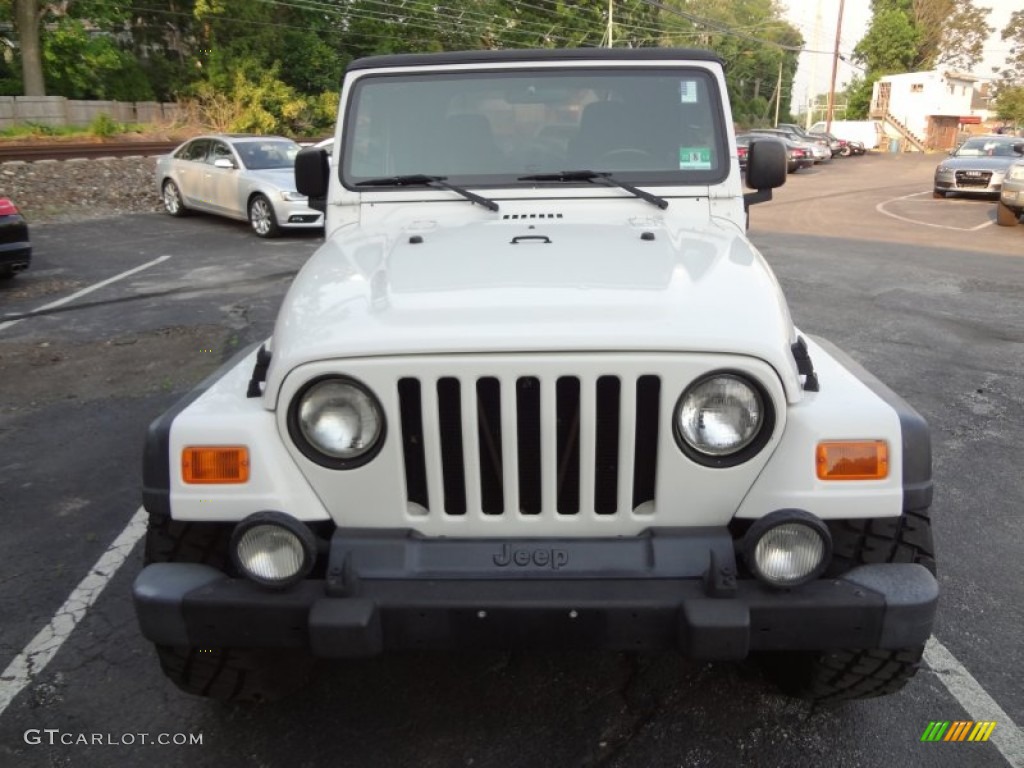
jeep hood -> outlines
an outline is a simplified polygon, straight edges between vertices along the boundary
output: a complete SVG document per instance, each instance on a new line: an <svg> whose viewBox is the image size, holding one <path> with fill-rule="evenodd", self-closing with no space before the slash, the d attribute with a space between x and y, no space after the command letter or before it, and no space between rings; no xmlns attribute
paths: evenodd
<svg viewBox="0 0 1024 768"><path fill-rule="evenodd" d="M672 231L659 223L573 223L558 221L478 221L453 225L426 222L375 233L353 228L348 239L340 232L315 253L296 278L285 299L275 327L265 400L273 408L279 387L287 373L304 363L328 359L430 354L604 352L725 352L762 358L777 370L791 400L799 398L799 382L790 347L796 336L781 289L761 256L740 234L715 227Z"/></svg>

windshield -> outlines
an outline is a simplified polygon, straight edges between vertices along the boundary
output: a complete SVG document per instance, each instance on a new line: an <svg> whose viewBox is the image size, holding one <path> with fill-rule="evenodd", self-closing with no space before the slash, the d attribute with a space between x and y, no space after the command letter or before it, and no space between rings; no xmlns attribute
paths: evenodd
<svg viewBox="0 0 1024 768"><path fill-rule="evenodd" d="M276 140L254 140L234 143L235 148L247 169L260 170L282 168L294 168L295 158L301 147L293 141L274 139Z"/></svg>
<svg viewBox="0 0 1024 768"><path fill-rule="evenodd" d="M419 174L444 177L458 184L511 185L537 184L523 176L583 170L610 173L638 184L707 184L721 181L728 173L728 147L720 100L714 79L706 70L622 67L545 71L430 73L364 76L354 86L346 112L342 156L342 179L349 188L372 179Z"/></svg>
<svg viewBox="0 0 1024 768"><path fill-rule="evenodd" d="M1006 157L1018 157L1013 149L1014 141L988 138L976 138L968 140L956 150L956 157L981 157L985 156Z"/></svg>

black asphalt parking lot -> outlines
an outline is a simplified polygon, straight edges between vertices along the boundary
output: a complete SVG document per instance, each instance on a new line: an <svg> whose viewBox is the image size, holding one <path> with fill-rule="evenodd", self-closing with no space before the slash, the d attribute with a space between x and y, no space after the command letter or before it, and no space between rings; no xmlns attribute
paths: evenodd
<svg viewBox="0 0 1024 768"><path fill-rule="evenodd" d="M129 587L142 562L136 545L45 668L28 667L29 682L7 701L19 655L49 623L62 630L61 607L125 528L138 508L142 438L148 423L235 350L267 336L290 278L320 243L315 234L260 242L241 224L200 216L177 220L156 213L33 228L34 268L0 287L0 615L0 709L0 765L37 766L462 766L508 768L519 766L1006 766L1020 757L1021 734L1007 720L995 732L1014 736L999 743L921 743L921 734L933 720L972 720L992 701L1013 723L1023 723L1024 544L1019 534L1024 485L1018 459L1024 435L1024 230L981 225L994 209L989 202L929 199L934 158L866 156L795 174L772 202L751 210L751 235L777 273L800 329L837 343L916 407L932 424L936 497L932 510L942 596L935 636L958 666L923 669L904 691L892 697L817 708L777 695L753 663L708 665L669 654L555 653L406 654L369 661L320 664L307 691L281 704L238 708L187 697L167 682L135 624ZM37 316L30 311L148 263L149 267ZM162 734L201 737L202 744L145 745ZM963 676L968 673L989 700L978 700Z"/></svg>

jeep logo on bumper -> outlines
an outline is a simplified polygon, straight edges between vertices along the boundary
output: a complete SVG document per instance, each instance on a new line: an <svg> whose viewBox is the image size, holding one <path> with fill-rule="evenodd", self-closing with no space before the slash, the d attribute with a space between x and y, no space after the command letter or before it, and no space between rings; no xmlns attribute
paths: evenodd
<svg viewBox="0 0 1024 768"><path fill-rule="evenodd" d="M493 556L493 563L499 567L515 566L524 567L533 566L550 568L554 570L558 570L567 565L569 557L565 550L550 548L530 548L514 549L507 544L503 544L499 552Z"/></svg>

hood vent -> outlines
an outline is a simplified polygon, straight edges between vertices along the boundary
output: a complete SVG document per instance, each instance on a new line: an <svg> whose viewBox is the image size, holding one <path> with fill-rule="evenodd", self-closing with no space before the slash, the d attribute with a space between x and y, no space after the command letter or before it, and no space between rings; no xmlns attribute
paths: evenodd
<svg viewBox="0 0 1024 768"><path fill-rule="evenodd" d="M562 219L564 214L558 213L532 213L528 214L524 213L522 214L504 214L502 218L505 220L547 220Z"/></svg>

